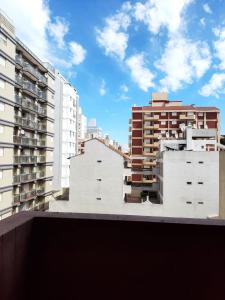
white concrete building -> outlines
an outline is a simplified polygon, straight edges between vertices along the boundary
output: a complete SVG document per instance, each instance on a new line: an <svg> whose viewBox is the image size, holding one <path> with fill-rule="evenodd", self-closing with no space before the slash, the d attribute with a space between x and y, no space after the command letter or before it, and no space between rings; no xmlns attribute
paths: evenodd
<svg viewBox="0 0 225 300"><path fill-rule="evenodd" d="M126 183L128 178L131 174L131 169L127 167L127 162L129 158L121 152L109 145L107 145L99 139L93 139L85 142L85 148L84 153L71 158L70 183L70 196L68 202L62 201L55 201L51 207L51 211L59 211L101 213L112 213L115 211L122 213L121 204L124 204L124 200L125 194L131 192L130 186Z"/></svg>
<svg viewBox="0 0 225 300"><path fill-rule="evenodd" d="M78 124L79 102L79 97L75 88L57 71L55 83L55 132L54 159L54 188L58 190L64 189L69 187L70 165L70 161L68 158L77 154L78 148Z"/></svg>
<svg viewBox="0 0 225 300"><path fill-rule="evenodd" d="M170 216L200 218L204 218L212 216L218 216L219 212L219 151L165 151L160 153L160 172L159 176L160 182L160 189L159 193L161 202L169 217Z"/></svg>

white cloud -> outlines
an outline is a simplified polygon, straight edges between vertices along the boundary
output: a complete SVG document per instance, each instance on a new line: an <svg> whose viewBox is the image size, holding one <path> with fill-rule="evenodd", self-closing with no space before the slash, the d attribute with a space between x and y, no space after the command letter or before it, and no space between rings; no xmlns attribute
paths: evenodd
<svg viewBox="0 0 225 300"><path fill-rule="evenodd" d="M107 93L106 92L105 84L106 86L104 78L101 82L100 89L99 88L99 93L102 97L103 96Z"/></svg>
<svg viewBox="0 0 225 300"><path fill-rule="evenodd" d="M161 27L166 27L170 33L174 33L180 29L182 25L182 16L184 12L187 7L193 0L147 0L144 4L140 2L137 2L134 9L134 16L137 21L141 21L145 23L148 27L149 31L155 34L159 33Z"/></svg>
<svg viewBox="0 0 225 300"><path fill-rule="evenodd" d="M217 39L214 43L214 48L216 52L215 55L220 61L219 68L223 70L225 69L225 27L217 27L219 28L214 28L213 31Z"/></svg>
<svg viewBox="0 0 225 300"><path fill-rule="evenodd" d="M120 87L120 90L125 93L127 93L129 90L128 86L126 84L122 84Z"/></svg>
<svg viewBox="0 0 225 300"><path fill-rule="evenodd" d="M16 33L19 38L37 55L44 60L49 60L49 43L47 37L47 31L48 25L50 21L50 11L48 6L46 2L42 0L31 0L33 1L25 0L16 1L12 0L1 0L1 7L6 13L13 21L16 28Z"/></svg>
<svg viewBox="0 0 225 300"><path fill-rule="evenodd" d="M212 11L209 5L207 4L209 3L205 3L204 5L203 3L203 9L206 13L211 14L212 14Z"/></svg>
<svg viewBox="0 0 225 300"><path fill-rule="evenodd" d="M217 98L219 97L219 94L225 94L225 73L216 73L214 74L213 74L210 80L207 84L203 86L199 92L202 96L208 97L209 96L213 96Z"/></svg>
<svg viewBox="0 0 225 300"><path fill-rule="evenodd" d="M79 44L74 41L73 41L69 43L70 50L72 54L72 64L77 65L83 62L86 56L86 50Z"/></svg>
<svg viewBox="0 0 225 300"><path fill-rule="evenodd" d="M129 2L125 2L122 6L120 11L119 11L114 15L105 19L105 26L101 29L98 28L96 29L98 45L104 49L106 55L113 56L122 60L125 58L125 53L127 48L129 36L127 33L127 30L131 22L131 19L128 13L131 9L131 5Z"/></svg>
<svg viewBox="0 0 225 300"><path fill-rule="evenodd" d="M139 88L146 92L147 92L149 88L154 86L153 80L154 76L149 69L145 66L144 55L143 53L142 53L131 56L125 62L127 66L130 70L131 72L131 76L136 83L138 84Z"/></svg>
<svg viewBox="0 0 225 300"><path fill-rule="evenodd" d="M69 25L67 21L64 19L60 17L57 17L56 16L54 24L53 22L49 24L48 29L50 36L54 37L53 38L56 42L59 48L63 48L65 46L64 37L67 33L69 29Z"/></svg>
<svg viewBox="0 0 225 300"><path fill-rule="evenodd" d="M69 29L69 23L65 19L58 16L52 19L52 13L49 6L49 2L45 0L22 0L18 1L14 0L1 0L1 8L13 21L16 31L17 37L27 46L43 61L48 61L58 67L69 68L80 61L81 62L85 56L86 52L82 47L82 46L76 48L77 42L65 43L64 38ZM68 58L70 50L71 50L73 57L69 63ZM63 52L59 51L63 48Z"/></svg>
<svg viewBox="0 0 225 300"><path fill-rule="evenodd" d="M201 18L200 21L200 23L204 28L206 24L205 22L205 18Z"/></svg>
<svg viewBox="0 0 225 300"><path fill-rule="evenodd" d="M159 82L164 90L170 90L175 91L181 88L184 83L192 83L194 79L202 77L209 68L211 64L211 55L207 44L203 42L193 42L181 36L173 36L168 42L164 53L159 61L155 64L157 68L164 72L167 75Z"/></svg>

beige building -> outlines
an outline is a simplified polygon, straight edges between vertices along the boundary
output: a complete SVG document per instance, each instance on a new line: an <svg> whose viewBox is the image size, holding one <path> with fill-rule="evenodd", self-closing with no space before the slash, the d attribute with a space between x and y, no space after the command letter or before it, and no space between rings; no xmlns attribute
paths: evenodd
<svg viewBox="0 0 225 300"><path fill-rule="evenodd" d="M52 176L53 154L54 128L54 75L46 69L42 62L15 36L15 29L7 17L0 13L0 218L3 218L11 214L22 210L37 209L45 209L52 194Z"/></svg>

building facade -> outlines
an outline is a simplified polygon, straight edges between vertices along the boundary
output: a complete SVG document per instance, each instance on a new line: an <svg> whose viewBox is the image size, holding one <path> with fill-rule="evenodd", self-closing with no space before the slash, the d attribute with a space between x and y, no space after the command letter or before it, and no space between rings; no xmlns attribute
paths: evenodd
<svg viewBox="0 0 225 300"><path fill-rule="evenodd" d="M130 153L132 161L132 186L133 190L136 190L137 194L144 190L155 191L159 190L159 183L155 171L156 163L157 165L156 159L159 149L160 141L164 139L184 139L184 129L189 125L196 129L216 129L216 140L218 143L220 136L220 111L215 107L199 107L192 105L185 105L180 101L169 101L166 93L153 93L151 101L148 106L138 107L132 107L132 117L130 121L130 134L129 139ZM212 150L210 144L207 150Z"/></svg>
<svg viewBox="0 0 225 300"><path fill-rule="evenodd" d="M78 150L78 126L79 104L79 97L77 92L75 88L58 72L56 72L55 79L55 132L54 155L54 189L61 191L62 189L69 188L70 165L70 161L68 158L77 154Z"/></svg>
<svg viewBox="0 0 225 300"><path fill-rule="evenodd" d="M15 35L15 29L11 23L3 13L0 13L0 217L3 218L17 211L35 209L46 209L53 190L52 184L53 168L54 126L54 82L55 78L54 74L46 69L44 65Z"/></svg>

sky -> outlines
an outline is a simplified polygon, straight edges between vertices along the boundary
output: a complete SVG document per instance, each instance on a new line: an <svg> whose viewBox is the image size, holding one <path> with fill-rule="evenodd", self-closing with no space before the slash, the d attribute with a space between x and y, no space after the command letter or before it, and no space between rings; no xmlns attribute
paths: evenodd
<svg viewBox="0 0 225 300"><path fill-rule="evenodd" d="M128 142L128 123L133 105L148 105L152 92L167 91L171 100L182 100L187 104L193 104L201 106L216 106L221 109L221 129L225 134L225 0L136 0L129 1L115 0L31 0L1 0L0 7L13 21L17 35L28 47L44 61L48 61L56 67L76 88L80 97L80 104L85 115L89 118L97 118L97 124L107 134L125 146Z"/></svg>

